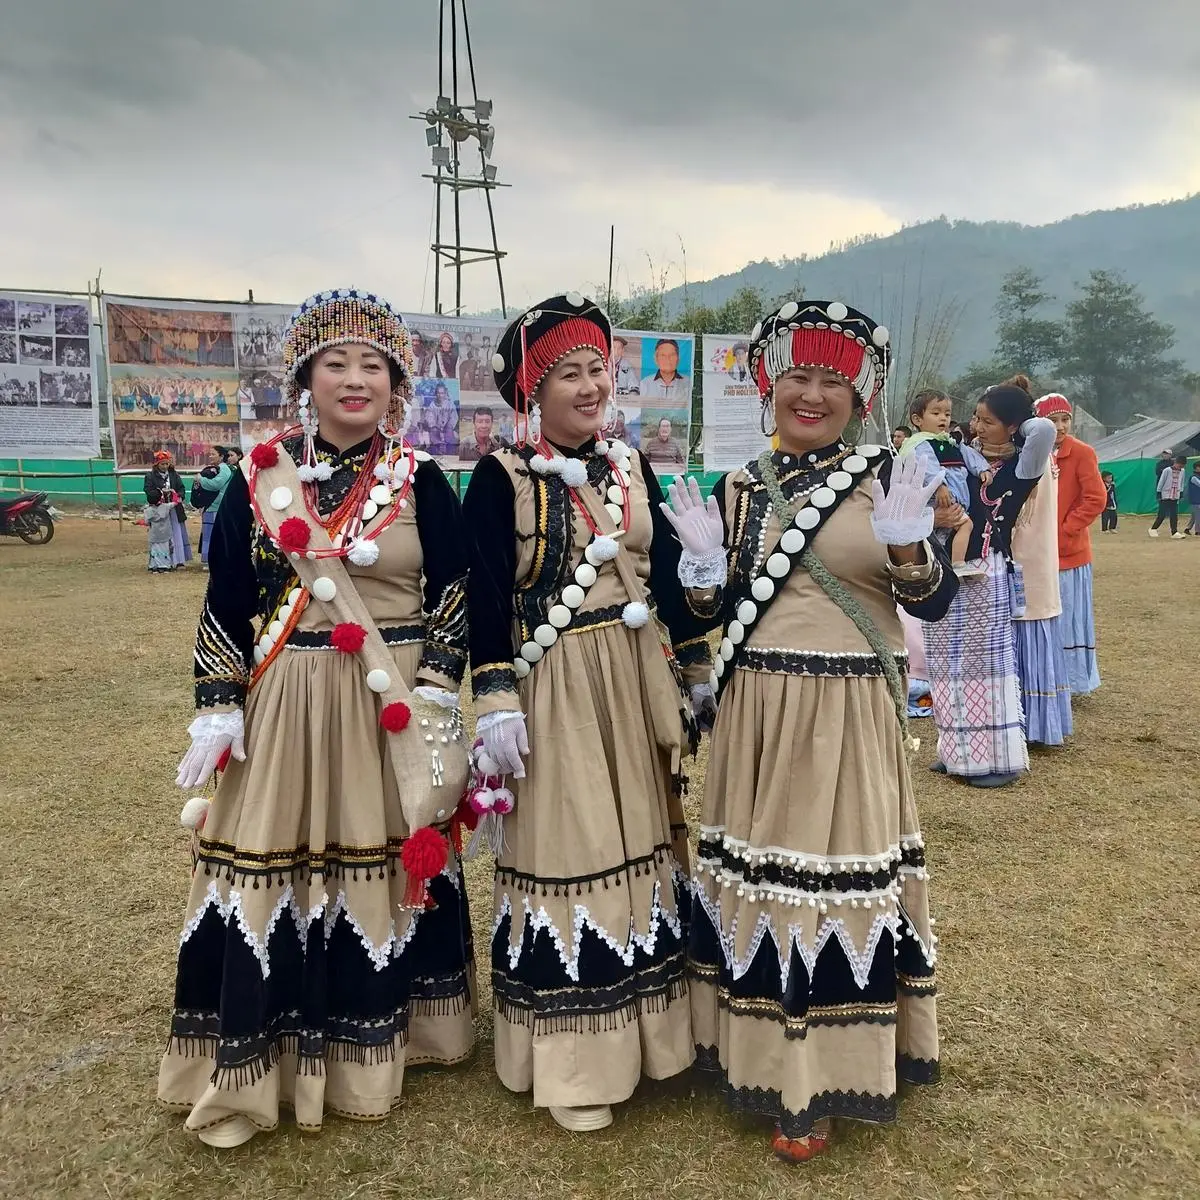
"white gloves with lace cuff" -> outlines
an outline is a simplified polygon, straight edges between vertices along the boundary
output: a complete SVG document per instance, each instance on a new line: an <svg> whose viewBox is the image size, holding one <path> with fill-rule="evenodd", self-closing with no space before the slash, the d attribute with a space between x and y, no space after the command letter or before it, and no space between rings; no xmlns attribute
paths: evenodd
<svg viewBox="0 0 1200 1200"><path fill-rule="evenodd" d="M678 569L679 579L685 588L706 589L723 586L727 579L727 561L723 543L724 531L720 510L715 497L710 496L707 502L703 501L696 479L678 477L668 488L669 503L660 504L661 510L673 527L682 545L682 552Z"/></svg>
<svg viewBox="0 0 1200 1200"><path fill-rule="evenodd" d="M945 478L945 470L934 472L926 483L924 477L925 471L919 455L911 454L894 460L889 489L885 495L882 483L877 479L871 484L874 509L871 521L876 541L891 546L908 546L924 541L932 534L934 515L930 500Z"/></svg>
<svg viewBox="0 0 1200 1200"><path fill-rule="evenodd" d="M519 779L525 777L525 770L522 758L530 753L528 737L524 715L515 711L500 711L486 714L478 719L476 728L477 736L483 741L486 754L496 761L502 775L510 774Z"/></svg>
<svg viewBox="0 0 1200 1200"><path fill-rule="evenodd" d="M229 712L205 714L196 717L188 728L192 743L179 765L176 783L180 788L189 789L202 786L211 778L224 751L229 748L232 757L238 761L245 761L243 712L240 708Z"/></svg>

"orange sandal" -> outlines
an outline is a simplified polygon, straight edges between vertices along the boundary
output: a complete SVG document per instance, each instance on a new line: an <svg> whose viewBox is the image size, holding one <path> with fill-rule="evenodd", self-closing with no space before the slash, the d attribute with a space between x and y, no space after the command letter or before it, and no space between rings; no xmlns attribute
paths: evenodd
<svg viewBox="0 0 1200 1200"><path fill-rule="evenodd" d="M787 1163L796 1164L807 1162L816 1157L827 1149L830 1138L829 1129L814 1130L808 1135L798 1138L789 1138L777 1127L772 1143L773 1151L778 1158Z"/></svg>

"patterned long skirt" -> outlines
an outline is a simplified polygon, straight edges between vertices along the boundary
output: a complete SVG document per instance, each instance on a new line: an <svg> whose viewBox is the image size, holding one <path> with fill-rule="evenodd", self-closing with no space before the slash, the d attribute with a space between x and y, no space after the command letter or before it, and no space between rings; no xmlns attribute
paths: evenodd
<svg viewBox="0 0 1200 1200"><path fill-rule="evenodd" d="M1060 746L1073 731L1070 689L1067 674L1067 666L1061 643L1061 616L1039 620L1020 620L1013 623L1018 667L1028 742L1048 746Z"/></svg>
<svg viewBox="0 0 1200 1200"><path fill-rule="evenodd" d="M1063 610L1059 633L1066 661L1070 690L1074 694L1087 694L1099 689L1101 682L1097 659L1093 601L1093 572L1092 563L1059 572Z"/></svg>
<svg viewBox="0 0 1200 1200"><path fill-rule="evenodd" d="M938 754L949 774L964 776L1019 773L1029 768L1016 655L1007 567L1002 555L992 554L987 561L987 577L964 581L944 620L923 625L935 721L938 729Z"/></svg>

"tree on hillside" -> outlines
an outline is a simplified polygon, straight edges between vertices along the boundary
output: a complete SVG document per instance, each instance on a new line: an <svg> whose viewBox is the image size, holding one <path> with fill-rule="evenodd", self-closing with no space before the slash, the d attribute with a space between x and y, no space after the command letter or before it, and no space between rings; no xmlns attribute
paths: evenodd
<svg viewBox="0 0 1200 1200"><path fill-rule="evenodd" d="M1043 280L1029 267L1020 267L1005 275L994 310L998 322L995 359L1006 375L1022 372L1034 377L1059 358L1064 328L1060 322L1040 318L1036 315L1038 308L1055 297L1044 291Z"/></svg>
<svg viewBox="0 0 1200 1200"><path fill-rule="evenodd" d="M1067 306L1059 373L1077 384L1081 398L1098 418L1109 426L1123 425L1137 411L1150 412L1157 405L1170 402L1173 393L1177 393L1181 364L1166 355L1175 343L1175 330L1146 311L1141 293L1117 271L1093 270L1079 298Z"/></svg>

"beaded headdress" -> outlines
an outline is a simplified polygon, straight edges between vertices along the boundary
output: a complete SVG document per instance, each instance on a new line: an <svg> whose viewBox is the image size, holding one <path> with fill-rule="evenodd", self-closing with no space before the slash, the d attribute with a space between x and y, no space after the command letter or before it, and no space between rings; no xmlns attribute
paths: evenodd
<svg viewBox="0 0 1200 1200"><path fill-rule="evenodd" d="M766 397L779 377L795 367L820 367L837 373L851 385L862 402L865 416L869 413L876 397L884 390L890 360L889 331L864 314L838 301L799 301L791 300L756 324L751 332L749 366L762 396Z"/></svg>
<svg viewBox="0 0 1200 1200"><path fill-rule="evenodd" d="M577 293L569 292L545 300L529 309L510 324L501 336L491 363L497 388L503 398L517 413L517 440L521 445L527 440L537 443L540 439L540 420L534 396L547 375L562 358L579 349L592 349L602 356L611 369L612 327L608 317L597 304Z"/></svg>
<svg viewBox="0 0 1200 1200"><path fill-rule="evenodd" d="M311 394L301 386L298 376L305 364L321 351L336 345L361 344L372 347L400 367L401 377L392 389L390 403L379 428L391 441L402 436L415 368L409 332L401 314L383 297L350 286L319 292L307 298L293 313L282 337L286 398L290 412L298 418L305 432L305 445L300 470L303 481L328 477L328 470L318 463L313 444L317 421L310 411Z"/></svg>
<svg viewBox="0 0 1200 1200"><path fill-rule="evenodd" d="M1057 393L1051 393L1037 400L1035 404L1036 416L1048 418L1054 414L1062 413L1071 414L1073 410L1071 405L1065 396Z"/></svg>

